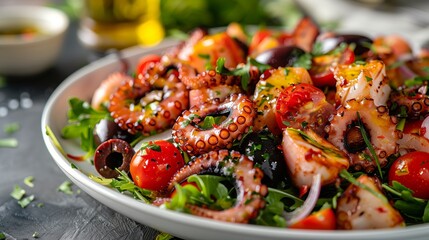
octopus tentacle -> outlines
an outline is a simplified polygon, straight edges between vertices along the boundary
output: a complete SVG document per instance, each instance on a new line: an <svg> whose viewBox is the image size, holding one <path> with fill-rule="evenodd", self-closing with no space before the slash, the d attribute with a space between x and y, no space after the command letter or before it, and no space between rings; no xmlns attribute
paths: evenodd
<svg viewBox="0 0 429 240"><path fill-rule="evenodd" d="M416 119L420 117L420 116L424 117L429 114L429 96L428 96L424 94L417 93L412 95L407 96L406 94L400 93L393 93L395 94L391 94L391 102L396 104L398 105L394 108L398 111L401 111L404 106L407 113L408 118L412 118Z"/></svg>
<svg viewBox="0 0 429 240"><path fill-rule="evenodd" d="M256 113L253 106L253 102L245 95L241 94L232 94L228 99L221 103L214 101L203 105L199 107L195 106L190 109L185 111L177 119L172 128L172 132L173 140L180 145L183 150L193 155L196 155L208 152L212 150L217 150L225 148L231 148L234 140L240 140L245 132L246 133L253 124ZM229 110L229 115L226 120L210 129L205 130L198 127L198 123L202 122L205 118L211 114L216 114L228 112Z"/></svg>
<svg viewBox="0 0 429 240"><path fill-rule="evenodd" d="M330 126L326 129L329 135L328 140L340 149L346 152L351 160L350 165L357 170L364 170L367 172L371 172L375 170L377 166L374 161L368 161L365 156L372 156L361 136L359 125L357 123L358 118L357 113L358 113L371 142L378 157L381 167L385 166L388 162L387 157L397 152L398 148L396 143L398 139L398 134L396 130L396 126L392 121L388 113L387 107L383 106L376 107L372 99L365 99L359 102L354 99L347 101L345 105L339 108L336 115L330 120Z"/></svg>
<svg viewBox="0 0 429 240"><path fill-rule="evenodd" d="M215 168L214 172L218 172L223 175L235 177L237 192L237 201L233 207L222 211L218 211L209 209L195 205L188 205L191 214L213 219L223 221L241 223L246 223L251 219L257 216L260 209L264 207L265 202L263 197L268 193L267 187L261 183L263 176L263 171L253 166L253 162L246 156L234 151L221 150L210 152L202 155L176 173L173 177L168 187L169 191L173 190L175 183L180 183L193 174L197 174Z"/></svg>
<svg viewBox="0 0 429 240"><path fill-rule="evenodd" d="M141 133L144 135L149 135L155 132L160 132L172 126L177 118L183 110L188 108L189 100L189 93L183 83L179 81L177 77L174 73L166 75L167 69L159 64L148 70L149 72L136 79L133 79L120 86L117 90L111 97L109 107L109 111L114 119L118 126L132 134Z"/></svg>
<svg viewBox="0 0 429 240"><path fill-rule="evenodd" d="M188 65L184 64L179 64L178 68L179 72L179 78L188 88L192 89L196 89L205 88L221 85L231 85L238 84L241 79L237 76L227 75L223 75L218 73L214 70L209 70L199 73L192 67Z"/></svg>

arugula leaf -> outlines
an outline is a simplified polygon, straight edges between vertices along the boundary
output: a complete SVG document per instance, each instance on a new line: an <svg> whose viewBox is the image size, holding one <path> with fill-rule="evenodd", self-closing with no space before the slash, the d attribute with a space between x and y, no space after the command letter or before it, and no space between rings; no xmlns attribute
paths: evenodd
<svg viewBox="0 0 429 240"><path fill-rule="evenodd" d="M124 171L121 171L117 169L115 170L120 174L117 178L113 179L109 179L101 177L90 175L89 178L94 181L106 186L110 186L116 189L120 192L128 192L132 194L134 198L142 201L146 203L150 203L152 199L153 201L154 196L153 192L149 190L141 188L135 185L133 181L128 176Z"/></svg>
<svg viewBox="0 0 429 240"><path fill-rule="evenodd" d="M283 211L287 210L292 211L302 205L303 201L291 193L291 189L284 191L272 188L268 188L269 191L267 196L265 197L266 203L266 208L262 209L255 221L259 225L273 226L282 227L286 227L286 221L282 215Z"/></svg>
<svg viewBox="0 0 429 240"><path fill-rule="evenodd" d="M232 191L220 182L227 180L228 178L219 176L209 175L191 175L187 180L189 183L193 182L197 184L198 188L193 185L189 184L182 186L176 183L176 193L169 203L165 203L167 208L183 212L187 212L187 204L198 205L202 206L203 205L209 207L210 209L214 209L218 210L227 209L233 206L234 200L228 194Z"/></svg>

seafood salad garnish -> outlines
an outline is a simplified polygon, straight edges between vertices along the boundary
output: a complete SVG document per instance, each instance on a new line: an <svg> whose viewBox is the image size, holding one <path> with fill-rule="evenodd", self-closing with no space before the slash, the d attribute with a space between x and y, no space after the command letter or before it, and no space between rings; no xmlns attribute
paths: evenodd
<svg viewBox="0 0 429 240"><path fill-rule="evenodd" d="M89 160L100 175L89 178L145 202L164 208L221 221L301 229L346 230L385 228L400 228L429 221L429 95L428 91L429 69L429 48L414 52L402 36L392 35L373 37L321 31L309 18L302 18L293 30L259 29L250 35L238 24L230 24L224 32L210 33L203 29L194 29L187 40L161 54L142 56L137 66L113 73L101 83L91 99L70 99L69 122L62 130L62 138L80 138L82 148L87 154L83 156L66 154L70 161ZM165 133L169 134L168 138L148 141L147 137Z"/></svg>

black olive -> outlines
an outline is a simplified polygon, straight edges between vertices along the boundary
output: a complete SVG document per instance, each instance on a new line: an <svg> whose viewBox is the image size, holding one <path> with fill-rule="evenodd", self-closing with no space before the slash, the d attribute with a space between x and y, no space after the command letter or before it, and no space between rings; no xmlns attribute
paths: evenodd
<svg viewBox="0 0 429 240"><path fill-rule="evenodd" d="M352 44L352 42L355 46L354 53L359 56L362 55L370 50L369 47L373 42L371 39L365 36L356 34L339 34L332 37L329 37L321 40L322 48L322 52L326 53L332 50L338 46L342 43Z"/></svg>
<svg viewBox="0 0 429 240"><path fill-rule="evenodd" d="M111 120L106 119L102 119L100 122L95 125L94 132L93 131L94 139L95 143L97 146L106 141L110 139L120 139L125 141L130 142L132 141L133 137L131 134L126 131L121 129L116 123Z"/></svg>
<svg viewBox="0 0 429 240"><path fill-rule="evenodd" d="M249 134L242 140L240 145L235 149L248 156L252 160L254 161L255 166L259 166L264 173L263 183L270 187L275 187L279 186L283 183L287 183L286 174L286 166L282 151L278 147L281 143L281 139L277 138L268 130L264 130L258 133L254 132Z"/></svg>
<svg viewBox="0 0 429 240"><path fill-rule="evenodd" d="M363 151L367 147L365 142L361 133L361 131L359 126L351 126L346 132L344 138L344 145L346 149L349 153L355 153Z"/></svg>
<svg viewBox="0 0 429 240"><path fill-rule="evenodd" d="M261 63L270 65L274 68L292 66L297 60L301 55L305 54L305 51L297 47L293 46L281 46L275 48L269 49L259 54L255 59L257 61Z"/></svg>
<svg viewBox="0 0 429 240"><path fill-rule="evenodd" d="M99 174L106 178L114 178L120 175L116 170L117 169L121 171L129 172L129 166L132 159L135 153L134 149L125 141L118 139L109 139L98 146L95 152L94 159L94 164L95 168Z"/></svg>

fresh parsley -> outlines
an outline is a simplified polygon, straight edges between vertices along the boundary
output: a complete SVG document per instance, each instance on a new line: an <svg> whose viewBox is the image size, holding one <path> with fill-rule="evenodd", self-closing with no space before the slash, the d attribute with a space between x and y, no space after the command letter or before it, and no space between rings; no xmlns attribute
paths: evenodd
<svg viewBox="0 0 429 240"><path fill-rule="evenodd" d="M68 195L72 195L73 193L72 187L72 183L68 181L64 181L57 189L59 191L64 193Z"/></svg>
<svg viewBox="0 0 429 240"><path fill-rule="evenodd" d="M61 134L63 138L68 139L80 138L81 142L81 149L88 153L84 158L92 156L95 151L96 147L93 137L93 133L95 126L100 120L105 119L109 119L111 114L106 110L96 110L92 108L88 102L76 98L69 99L69 104L70 108L68 112L68 124L61 130Z"/></svg>
<svg viewBox="0 0 429 240"><path fill-rule="evenodd" d="M248 58L246 64L240 67L231 70L225 67L225 63L226 59L222 57L217 59L216 69L215 67L216 72L220 74L227 75L237 76L241 77L241 86L243 90L247 91L250 81L251 76L250 74L250 70L252 66L256 67L260 73L262 73L266 70L270 69L272 67L271 66L257 62L256 60L252 58Z"/></svg>

